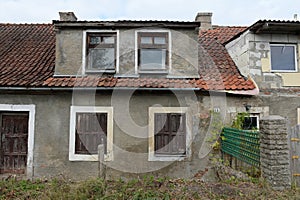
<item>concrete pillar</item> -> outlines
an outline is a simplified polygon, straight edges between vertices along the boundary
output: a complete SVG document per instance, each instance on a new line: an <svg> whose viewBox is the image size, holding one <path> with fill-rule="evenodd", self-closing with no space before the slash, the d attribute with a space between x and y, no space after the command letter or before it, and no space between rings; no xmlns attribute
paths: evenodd
<svg viewBox="0 0 300 200"><path fill-rule="evenodd" d="M98 168L99 173L99 177L103 179L107 178L106 177L106 166L104 162L104 146L105 145L102 144L98 145L98 156L99 170Z"/></svg>
<svg viewBox="0 0 300 200"><path fill-rule="evenodd" d="M291 187L291 177L289 153L288 137L288 133L286 119L280 116L268 116L260 120L260 149L261 169L262 175L270 184L275 190L282 190Z"/></svg>

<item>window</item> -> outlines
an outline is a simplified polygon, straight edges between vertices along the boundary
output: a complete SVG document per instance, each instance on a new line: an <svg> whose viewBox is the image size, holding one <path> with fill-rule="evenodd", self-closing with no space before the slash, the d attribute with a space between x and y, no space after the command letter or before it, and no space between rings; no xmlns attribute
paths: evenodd
<svg viewBox="0 0 300 200"><path fill-rule="evenodd" d="M76 127L75 132L76 136L75 137L75 154L82 154L87 155L94 154L98 154L98 145L103 143L104 147L104 151L106 154L107 150L106 142L107 136L107 113L76 113Z"/></svg>
<svg viewBox="0 0 300 200"><path fill-rule="evenodd" d="M249 115L251 116L246 116L244 117L244 121L242 126L243 130L258 130L259 128L259 117L255 115Z"/></svg>
<svg viewBox="0 0 300 200"><path fill-rule="evenodd" d="M155 134L154 139L155 143L154 150L155 150L155 154L160 155L185 155L186 153L186 137L185 118L185 114L179 113L155 113L154 117L155 121L154 120Z"/></svg>
<svg viewBox="0 0 300 200"><path fill-rule="evenodd" d="M165 71L168 69L169 59L169 39L168 35L170 35L166 32L138 32L138 66L140 71Z"/></svg>
<svg viewBox="0 0 300 200"><path fill-rule="evenodd" d="M272 44L270 45L271 53L271 70L274 71L293 72L297 71L297 66L296 45L290 44Z"/></svg>
<svg viewBox="0 0 300 200"><path fill-rule="evenodd" d="M190 156L190 150L189 145L191 140L191 136L187 124L188 119L187 108L185 107L150 107L149 110L149 161L170 161L181 160L185 158Z"/></svg>
<svg viewBox="0 0 300 200"><path fill-rule="evenodd" d="M99 107L77 106L72 106L71 109L70 135L69 159L73 161L98 161L98 145L103 144L104 146L104 159L108 161L112 159L112 133L113 135L112 108L110 107Z"/></svg>
<svg viewBox="0 0 300 200"><path fill-rule="evenodd" d="M116 53L116 33L87 33L87 50L86 48L87 60L86 71L89 72L99 72L115 73L116 67L116 62L117 58Z"/></svg>

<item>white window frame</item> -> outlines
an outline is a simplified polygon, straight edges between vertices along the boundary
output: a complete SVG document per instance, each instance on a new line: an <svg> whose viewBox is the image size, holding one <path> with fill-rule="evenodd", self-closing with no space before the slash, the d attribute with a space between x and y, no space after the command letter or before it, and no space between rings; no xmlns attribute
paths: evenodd
<svg viewBox="0 0 300 200"><path fill-rule="evenodd" d="M300 108L297 108L297 124L300 125Z"/></svg>
<svg viewBox="0 0 300 200"><path fill-rule="evenodd" d="M252 113L248 116L245 117L255 117L257 122L257 130L259 130L259 113Z"/></svg>
<svg viewBox="0 0 300 200"><path fill-rule="evenodd" d="M170 30L158 29L153 30L149 29L142 29L140 30L136 30L135 33L135 74L137 74L139 73L138 58L138 45L139 47L138 40L138 34L141 33L159 33L163 32L168 34L168 58L168 68L167 73L171 72L172 66L172 43L171 32ZM157 70L158 74L160 70ZM146 70L143 71L146 72Z"/></svg>
<svg viewBox="0 0 300 200"><path fill-rule="evenodd" d="M282 43L280 44L270 44L270 56L271 54L270 61L270 66L271 72L298 72L298 68L297 55L297 45L295 44L288 44ZM295 61L294 59L295 65L295 70L273 70L272 67L272 61L271 56L272 58L271 47L273 46L290 46L294 47L294 55Z"/></svg>
<svg viewBox="0 0 300 200"><path fill-rule="evenodd" d="M191 130L193 129L190 126L191 118L190 114L188 111L188 107L149 107L149 119L148 132L149 136L148 143L148 161L181 161L191 156L191 150L192 134ZM181 113L186 115L186 154L184 155L160 155L162 154L156 155L155 152L155 140L154 142L155 136L154 138L155 130L155 122L154 117L155 119L155 113Z"/></svg>
<svg viewBox="0 0 300 200"><path fill-rule="evenodd" d="M88 59L87 56L88 56L86 52L87 48L87 37L88 33L109 33L116 34L116 58L115 56L116 62L116 73L119 73L119 30L100 30L96 29L98 30L87 30L83 31L83 39L82 56L82 73L83 75L87 73L85 72L94 73L100 73L104 71L102 70L88 70L87 67L87 63Z"/></svg>
<svg viewBox="0 0 300 200"><path fill-rule="evenodd" d="M27 160L27 164L26 175L28 178L33 177L33 153L34 145L35 117L35 105L20 105L4 104L0 104L0 111L4 111L19 112L27 112L29 113L28 128L28 141Z"/></svg>
<svg viewBox="0 0 300 200"><path fill-rule="evenodd" d="M107 113L107 154L104 155L104 161L112 161L113 159L113 107L88 106L71 106L70 111L70 125L69 146L69 160L72 161L99 161L98 154L87 155L77 154L76 155L75 150L76 120L76 114L79 113Z"/></svg>

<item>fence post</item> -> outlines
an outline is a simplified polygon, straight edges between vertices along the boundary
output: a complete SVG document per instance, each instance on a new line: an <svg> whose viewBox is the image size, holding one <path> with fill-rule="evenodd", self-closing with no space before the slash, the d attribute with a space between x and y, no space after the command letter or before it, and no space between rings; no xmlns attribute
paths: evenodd
<svg viewBox="0 0 300 200"><path fill-rule="evenodd" d="M98 168L99 173L99 177L103 179L107 178L106 177L106 167L104 163L104 146L105 145L102 144L98 145L98 160L99 166L98 164L99 170Z"/></svg>
<svg viewBox="0 0 300 200"><path fill-rule="evenodd" d="M273 189L278 190L282 190L291 187L291 177L290 164L289 153L288 136L288 132L286 120L283 117L274 115L272 116L265 117L260 120L260 155L262 176L269 182Z"/></svg>

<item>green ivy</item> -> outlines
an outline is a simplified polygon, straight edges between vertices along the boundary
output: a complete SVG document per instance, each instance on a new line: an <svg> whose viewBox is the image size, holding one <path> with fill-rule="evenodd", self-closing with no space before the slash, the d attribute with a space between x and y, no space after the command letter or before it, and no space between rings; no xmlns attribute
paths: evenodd
<svg viewBox="0 0 300 200"><path fill-rule="evenodd" d="M250 114L246 112L242 112L244 113L238 113L238 114L235 119L232 123L231 127L234 128L239 129L243 129L243 124L245 120L245 118L250 116Z"/></svg>

